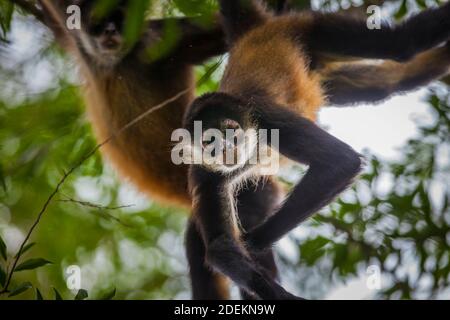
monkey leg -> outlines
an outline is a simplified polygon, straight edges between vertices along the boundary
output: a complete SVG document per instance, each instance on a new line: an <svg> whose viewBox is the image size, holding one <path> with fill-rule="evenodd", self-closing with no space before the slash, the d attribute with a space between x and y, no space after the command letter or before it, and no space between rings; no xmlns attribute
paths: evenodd
<svg viewBox="0 0 450 320"><path fill-rule="evenodd" d="M438 7L428 9L414 15L397 25L383 24L377 29L368 29L366 19L355 19L348 16L332 14L314 13L311 28L307 35L304 35L304 30L298 30L298 34L306 39L307 45L313 52L317 52L374 59L389 59L399 61L407 61L419 53L437 46L449 40L450 36L450 1Z"/></svg>
<svg viewBox="0 0 450 320"><path fill-rule="evenodd" d="M281 193L279 187L276 182L271 179L261 179L256 182L252 181L248 183L244 187L239 193L237 197L237 209L242 228L246 231L249 231L259 225L269 217L275 210L281 199L280 195ZM269 249L270 250L255 254L252 257L256 263L264 269L269 277L275 280L278 280L278 271L273 250ZM254 300L258 298L244 290L241 290L241 295L244 300Z"/></svg>
<svg viewBox="0 0 450 320"><path fill-rule="evenodd" d="M214 271L206 264L205 257L205 246L194 219L191 219L188 223L185 242L187 258L189 265L190 276L192 292L192 298L195 300L225 300L229 299L228 281L224 275Z"/></svg>
<svg viewBox="0 0 450 320"><path fill-rule="evenodd" d="M191 286L192 290L193 298L197 300L203 300L207 299L216 300L227 299L229 296L228 291L227 280L224 276L213 271L205 262L205 247L194 220L192 218L189 223L186 235L186 248L188 260L190 267ZM243 188L239 193L237 197L237 208L242 227L246 230L250 230L263 222L275 209L279 202L280 196L280 191L277 183L270 179L250 183ZM278 272L272 249L260 254L256 254L253 258L255 262L265 269L268 275L274 279L278 279ZM241 289L241 296L247 300L253 300L257 297Z"/></svg>
<svg viewBox="0 0 450 320"><path fill-rule="evenodd" d="M445 46L434 48L419 54L409 61L404 63L400 63L388 60L382 63L341 63L321 71L328 100L333 106L347 105L351 105L359 103L376 103L388 98L393 95L417 89L443 77L450 72L450 41Z"/></svg>

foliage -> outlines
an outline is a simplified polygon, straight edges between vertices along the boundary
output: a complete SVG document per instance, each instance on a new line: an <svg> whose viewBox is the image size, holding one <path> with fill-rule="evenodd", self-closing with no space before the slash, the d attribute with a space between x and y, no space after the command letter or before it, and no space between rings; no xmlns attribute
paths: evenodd
<svg viewBox="0 0 450 320"><path fill-rule="evenodd" d="M448 87L430 93L429 105L435 116L434 124L420 128L420 135L408 142L402 150L403 157L396 161L387 161L367 155L367 169L352 190L301 228L308 230L307 237L292 236L291 241L298 249L298 259L288 259L281 253L279 257L286 280L294 284L304 297L322 297L330 287L360 275L371 265L378 265L383 273L383 289L376 294L380 298L402 298L437 297L449 287L450 274L449 163L441 160L448 154L450 132ZM70 176L48 209L32 236L32 240L20 252L21 258L12 275L9 291L0 298L43 299L119 299L188 298L186 267L182 246L186 214L175 208L163 208L137 194L125 183L119 182L112 169L96 153ZM0 0L0 132L0 291L7 283L12 263L18 254L19 244L36 218L37 213L64 173L95 147L96 143L86 118L73 62L54 46L46 31L16 7L16 15L9 0ZM213 0L166 1L136 1L130 9L126 32L130 42L136 41L146 16L202 15L210 18L218 6ZM412 2L400 0L387 3L393 17L400 18L409 13L412 7L424 8L425 1ZM67 289L68 266L79 265L82 272L82 290ZM156 57L169 49L177 39L177 30L168 25L163 42L150 53ZM328 0L313 2L313 8L336 10L352 2ZM220 73L207 77L198 88L199 93L216 90ZM22 34L29 34L31 29L34 38L21 51L15 46ZM198 79L207 73L217 60L197 68ZM101 15L113 1L101 1L99 5ZM309 1L297 1L298 7L310 7Z"/></svg>

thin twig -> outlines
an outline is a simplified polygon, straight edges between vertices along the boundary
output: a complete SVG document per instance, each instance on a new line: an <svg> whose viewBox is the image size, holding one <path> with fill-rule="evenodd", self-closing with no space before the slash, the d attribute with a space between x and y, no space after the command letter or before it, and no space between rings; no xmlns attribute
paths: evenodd
<svg viewBox="0 0 450 320"><path fill-rule="evenodd" d="M124 209L133 207L136 205L128 205L113 207L104 206L85 201L78 200L67 197L66 199L62 199L58 200L58 202L69 203L73 203L92 208L100 210L107 210L111 211Z"/></svg>
<svg viewBox="0 0 450 320"><path fill-rule="evenodd" d="M105 210L117 210L134 207L133 206L135 205L127 205L115 207L111 207L103 206L89 202L77 200L67 197L67 199L62 199L57 202L62 202L73 203L86 207L93 208L99 210L99 214L104 217L115 221L128 228L129 228L133 227L124 222L120 219L106 212L102 212Z"/></svg>
<svg viewBox="0 0 450 320"><path fill-rule="evenodd" d="M30 238L34 230L39 223L43 215L47 210L52 201L68 178L91 157L101 148L113 140L122 133L130 128L152 113L153 113L174 102L200 85L216 71L223 61L222 57L218 62L214 64L196 84L187 88L187 89L181 91L177 94L155 106L150 108L145 112L128 123L118 130L88 153L74 166L69 171L65 172L53 191L46 200L42 208L39 212L35 221L29 230L19 249L15 259L14 260L11 269L9 270L7 280L3 289L0 293L0 295L8 292L8 289L15 269L22 255L22 251Z"/></svg>
<svg viewBox="0 0 450 320"><path fill-rule="evenodd" d="M101 148L101 147L111 140L109 139L106 141L98 145L90 152L86 156L82 158L78 164L73 167L67 172L65 173L57 185L54 190L46 200L35 221L29 230L26 236L19 249L18 254L13 262L11 269L8 274L8 277L3 290L0 293L0 294L8 292L8 288L13 274L17 265L17 264L21 257L21 253L24 247L27 243L33 232L39 223L43 215L46 211L48 207L53 199L57 194L62 186L70 175L86 161Z"/></svg>

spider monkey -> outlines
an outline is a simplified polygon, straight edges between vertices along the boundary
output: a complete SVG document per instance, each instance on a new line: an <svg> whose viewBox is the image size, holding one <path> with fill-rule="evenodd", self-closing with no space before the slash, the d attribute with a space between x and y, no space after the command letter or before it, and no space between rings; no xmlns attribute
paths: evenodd
<svg viewBox="0 0 450 320"><path fill-rule="evenodd" d="M221 25L217 21L210 27L205 27L199 24L192 18L150 20L144 33L140 39L132 48L128 48L122 36L123 23L129 1L119 0L116 8L100 19L95 16L94 7L95 1L83 0L39 0L39 7L33 7L38 19L52 31L58 44L77 58L85 85L84 90L88 113L98 141L102 141L148 109L172 97L181 91L194 86L193 65L202 63L209 58L226 52L226 44ZM163 203L190 207L191 201L187 186L187 167L176 166L172 163L170 155L172 144L170 138L172 131L181 126L183 114L195 96L192 88L188 93L159 111L153 113L106 145L102 150L122 176L130 180L143 192ZM189 254L192 274L198 273L204 275L198 285L199 291L206 297L227 298L225 277L205 269L202 256L198 262L195 254ZM264 195L269 192L271 197L277 193L277 186L265 185L250 186L239 195L245 205L239 207L249 227L264 217L266 205L262 206L257 215L249 211L250 206L264 204ZM158 44L164 34L164 29L167 23L174 24L180 33L178 42L165 56L155 61L147 61L145 54L146 49ZM69 5L77 5L81 8L82 29L69 31L66 27L65 22L68 16L65 12ZM190 228L187 233L187 242L195 243L195 232L193 237L189 236L194 229ZM202 288L204 282L215 289L208 293ZM203 250L202 246L191 245L192 250ZM270 256L265 259L274 265Z"/></svg>
<svg viewBox="0 0 450 320"><path fill-rule="evenodd" d="M261 223L252 229L239 228L235 195L240 187L248 181L260 181L259 165L249 161L258 156L255 151L246 154L244 161L224 165L220 160L214 163L191 164L189 170L189 183L193 201L193 215L191 223L197 227L196 242L203 241L203 250L195 253L204 255L205 262L213 269L227 276L252 297L264 299L298 299L278 284L270 270L257 259L269 251L271 245L327 204L350 185L362 168L362 157L349 146L315 125L317 111L327 101L340 105L383 100L394 93L410 90L448 72L450 63L450 45L438 47L450 39L450 3L424 11L396 26L384 24L380 30L368 30L365 21L339 15L310 12L274 17L255 1L239 0L219 0L230 51L229 62L217 93L207 94L195 100L186 114L184 125L194 135L194 121L202 121L203 135L192 148L208 149L210 145L219 143L220 148L209 155L213 159L222 157L224 153L237 154L245 149L247 142L233 143L225 139L206 137L208 130L244 132L249 129L279 130L279 146L273 145L270 139L266 142L287 159L310 166L308 171L282 204L267 202L268 206L277 208ZM387 60L381 64L345 63L328 66L324 57L328 55ZM204 287L205 292L213 293L214 287Z"/></svg>

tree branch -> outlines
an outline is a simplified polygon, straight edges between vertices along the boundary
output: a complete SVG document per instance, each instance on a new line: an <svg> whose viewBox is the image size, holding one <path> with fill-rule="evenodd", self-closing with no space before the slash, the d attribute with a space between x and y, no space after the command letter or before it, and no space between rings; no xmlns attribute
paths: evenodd
<svg viewBox="0 0 450 320"><path fill-rule="evenodd" d="M31 1L23 0L9 0L10 2L19 7L24 11L32 15L39 21L45 25L46 25L45 17L42 11L35 6L36 5L30 2Z"/></svg>

